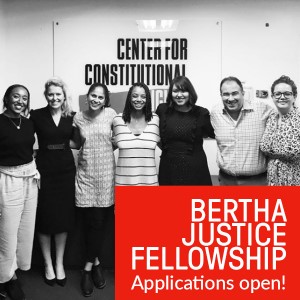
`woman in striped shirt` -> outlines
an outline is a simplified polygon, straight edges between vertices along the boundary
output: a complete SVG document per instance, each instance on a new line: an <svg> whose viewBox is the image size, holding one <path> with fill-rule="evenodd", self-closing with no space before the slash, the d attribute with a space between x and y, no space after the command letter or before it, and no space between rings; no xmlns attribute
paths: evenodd
<svg viewBox="0 0 300 300"><path fill-rule="evenodd" d="M155 162L155 148L160 139L159 134L159 118L151 109L151 97L149 89L144 83L136 83L129 89L123 113L119 114L114 118L113 123L114 142L119 150L119 154L116 171L115 185L132 185L136 186L141 185L158 185L157 169Z"/></svg>

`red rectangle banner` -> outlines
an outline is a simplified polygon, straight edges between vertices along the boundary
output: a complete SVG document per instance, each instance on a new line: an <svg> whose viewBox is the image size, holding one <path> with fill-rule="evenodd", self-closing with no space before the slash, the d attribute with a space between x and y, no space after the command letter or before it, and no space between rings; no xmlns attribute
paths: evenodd
<svg viewBox="0 0 300 300"><path fill-rule="evenodd" d="M298 256L299 216L298 187L175 187L116 187L116 300L171 299L200 299L204 300L217 299L221 300L248 299L258 300L295 299L292 295L297 294L298 272L300 265Z"/></svg>

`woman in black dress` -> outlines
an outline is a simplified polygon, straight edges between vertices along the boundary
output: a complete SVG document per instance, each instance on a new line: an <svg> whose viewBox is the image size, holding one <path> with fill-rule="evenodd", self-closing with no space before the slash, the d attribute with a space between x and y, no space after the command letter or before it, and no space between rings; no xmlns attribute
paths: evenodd
<svg viewBox="0 0 300 300"><path fill-rule="evenodd" d="M159 185L212 185L211 179L203 146L203 137L209 137L214 138L214 131L210 121L210 115L208 110L200 106L195 105L197 99L197 95L193 86L188 78L184 76L178 76L171 82L168 93L166 103L160 104L156 111L160 119L160 131L162 152L159 169Z"/></svg>
<svg viewBox="0 0 300 300"><path fill-rule="evenodd" d="M75 165L73 155L69 146L69 142L72 134L73 113L70 107L70 100L65 83L60 78L51 78L46 82L44 94L48 104L46 107L32 111L31 116L38 139L39 148L36 159L37 166L41 176L41 187L39 191L37 214L37 222L36 227L45 264L45 270L44 279L47 284L52 285L56 282L63 287L66 282L66 278L63 263L63 258L67 236L67 232L71 230L73 226L75 214ZM54 236L56 253L55 272L53 267L51 255L51 236Z"/></svg>

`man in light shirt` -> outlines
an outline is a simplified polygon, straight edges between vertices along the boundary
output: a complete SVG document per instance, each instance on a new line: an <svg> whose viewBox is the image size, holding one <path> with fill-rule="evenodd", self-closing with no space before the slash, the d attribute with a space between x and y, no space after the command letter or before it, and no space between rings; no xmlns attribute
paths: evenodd
<svg viewBox="0 0 300 300"><path fill-rule="evenodd" d="M258 100L246 101L244 98L244 91L241 81L235 77L226 77L221 81L220 88L221 97L223 102L213 108L211 114L211 121L215 131L216 139L218 148L217 155L217 163L220 169L219 176L220 185L267 185L267 163L266 158L259 148L260 141L265 129L266 123L272 108L264 102Z"/></svg>

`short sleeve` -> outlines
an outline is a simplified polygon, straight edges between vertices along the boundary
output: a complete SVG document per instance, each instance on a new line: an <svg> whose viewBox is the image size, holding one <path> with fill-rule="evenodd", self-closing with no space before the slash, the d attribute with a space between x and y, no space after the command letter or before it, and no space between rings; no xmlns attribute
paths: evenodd
<svg viewBox="0 0 300 300"><path fill-rule="evenodd" d="M81 114L83 113L79 112L75 114L73 118L73 121L72 126L76 128L78 128L78 121L80 114Z"/></svg>
<svg viewBox="0 0 300 300"><path fill-rule="evenodd" d="M214 129L211 123L211 121L210 114L208 110L204 108L202 108L203 110L204 128L204 137L216 138L215 137Z"/></svg>

